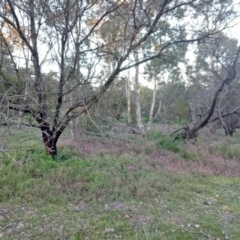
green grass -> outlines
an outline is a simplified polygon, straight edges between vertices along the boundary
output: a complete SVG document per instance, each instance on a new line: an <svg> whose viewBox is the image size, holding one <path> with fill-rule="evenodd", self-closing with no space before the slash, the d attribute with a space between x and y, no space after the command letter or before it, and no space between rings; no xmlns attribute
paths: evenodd
<svg viewBox="0 0 240 240"><path fill-rule="evenodd" d="M156 146L157 148L167 150L172 152L176 154L185 159L192 159L190 152L188 152L182 147L184 143L184 141L183 139L179 139L174 141L172 137L170 137L165 134L161 132L153 131L154 132L149 132L147 135L147 139L151 141L151 140L155 140L156 142Z"/></svg>
<svg viewBox="0 0 240 240"><path fill-rule="evenodd" d="M122 154L95 154L87 158L81 158L79 154L71 148L66 147L59 150L59 156L54 160L44 154L44 150L39 146L40 142L34 138L30 138L23 144L14 143L14 135L8 138L8 144L15 147L15 151L8 151L9 155L0 154L0 238L8 240L15 239L70 239L74 240L87 239L122 239L131 240L164 239L169 240L180 239L184 240L201 239L239 239L240 231L240 181L239 177L211 174L205 174L187 169L173 173L168 167L180 158L187 162L188 166L199 161L209 161L203 157L197 158L198 154L194 155L192 149L188 150L180 143L176 143L175 147L180 150L175 150L164 136L154 133L142 143L129 150ZM181 156L182 151L187 153L193 162ZM39 148L23 149L24 144L26 147L28 143ZM21 138L28 137L28 133L22 131ZM156 153L160 156L154 160Z"/></svg>

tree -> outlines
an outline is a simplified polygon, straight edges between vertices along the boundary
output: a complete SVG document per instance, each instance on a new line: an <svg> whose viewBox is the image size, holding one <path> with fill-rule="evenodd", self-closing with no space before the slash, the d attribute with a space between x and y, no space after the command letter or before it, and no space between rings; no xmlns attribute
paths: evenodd
<svg viewBox="0 0 240 240"><path fill-rule="evenodd" d="M227 38L221 34L219 34L200 45L201 52L198 56L196 64L196 75L191 77L193 81L197 84L202 91L198 91L199 95L204 93L205 97L199 97L195 95L195 102L191 102L190 111L191 109L192 122L182 129L185 130L180 134L185 138L190 139L196 137L199 130L204 127L209 123L218 120L228 134L228 132L232 135L234 130L226 125L224 118L236 113L239 108L239 104L237 107L229 106L233 99L229 92L234 80L239 74L238 68L239 64L240 47L238 46L236 40Z"/></svg>
<svg viewBox="0 0 240 240"><path fill-rule="evenodd" d="M184 81L178 80L179 81L160 82L157 90L158 102L160 102L161 110L157 109L157 115L155 115L155 118L158 118L161 122L166 123L176 123L180 124L188 122L189 120L188 103L190 98L189 95L189 91L190 91L189 87Z"/></svg>
<svg viewBox="0 0 240 240"><path fill-rule="evenodd" d="M34 84L29 94L35 98L25 99L21 96L8 94L8 90L1 94L1 102L9 109L31 115L36 123L30 125L40 129L47 154L57 155L57 141L70 122L77 117L86 112L101 99L102 95L107 91L117 75L124 71L156 58L163 56L166 50L173 46L181 47L186 44L200 41L214 35L226 27L230 20L234 18L234 13L231 1L173 0L153 0L149 1L137 0L123 0L119 1L109 0L58 0L54 1L28 0L21 1L17 0L2 0L0 4L0 14L3 36L6 41L4 32L13 31L16 35L17 41L23 43L21 46L29 49ZM57 86L53 105L48 103L49 97L46 91L46 82L44 78L43 70L46 64L52 64L57 70ZM134 53L140 49L151 35L158 33L160 37L163 32L168 34L159 39L157 51L152 49L145 49L145 54L139 53L139 58L133 58ZM105 35L100 37L98 33L107 23L111 23L115 18L124 26L123 31L105 31ZM114 68L108 77L102 79L100 70L105 61L106 57L115 61ZM103 82L98 92L89 90L89 83ZM73 93L78 94L70 103L65 100ZM203 24L197 24L195 19L201 19ZM192 24L185 25L192 18ZM8 42L4 41L5 47L9 46ZM14 72L17 76L17 67Z"/></svg>
<svg viewBox="0 0 240 240"><path fill-rule="evenodd" d="M145 72L147 76L149 81L153 80L153 87L152 100L150 109L149 114L149 118L147 126L148 130L150 130L154 116L153 115L155 106L156 98L157 84L159 84L159 79L163 78L165 74L166 75L171 83L169 84L178 87L182 77L178 66L179 62L183 62L187 49L186 47L181 47L179 50L177 47L169 48L165 53L162 59L155 59L146 64L146 68ZM177 97L173 94L169 92L169 96L174 96L174 98ZM156 44L154 44L155 46L156 48Z"/></svg>
<svg viewBox="0 0 240 240"><path fill-rule="evenodd" d="M224 77L224 73L230 64L231 66L232 56L236 55L236 50L238 43L237 39L230 38L222 34L219 34L215 41L209 45L205 45L205 51L202 51L202 54L199 54L198 61L204 68L214 80L209 90L209 94L219 85L219 81ZM238 84L239 86L238 78L239 80L239 72L236 68L236 74L235 81L226 86L222 93L216 106L216 110L213 115L213 118L217 119L217 125L225 130L226 135L230 135L232 136L235 131L235 129L239 123L239 113L233 110L240 106L240 102L238 101L239 89ZM210 58L210 64L207 64L207 58ZM233 111L233 114L230 113Z"/></svg>

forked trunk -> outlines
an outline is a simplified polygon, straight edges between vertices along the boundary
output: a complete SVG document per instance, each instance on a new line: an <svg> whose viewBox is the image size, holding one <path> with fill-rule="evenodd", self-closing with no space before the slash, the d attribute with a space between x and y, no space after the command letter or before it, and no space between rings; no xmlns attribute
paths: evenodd
<svg viewBox="0 0 240 240"><path fill-rule="evenodd" d="M56 156L57 154L57 149L56 145L57 141L55 136L54 138L54 135L52 131L48 130L44 130L43 132L42 130L42 137L46 152L47 155Z"/></svg>

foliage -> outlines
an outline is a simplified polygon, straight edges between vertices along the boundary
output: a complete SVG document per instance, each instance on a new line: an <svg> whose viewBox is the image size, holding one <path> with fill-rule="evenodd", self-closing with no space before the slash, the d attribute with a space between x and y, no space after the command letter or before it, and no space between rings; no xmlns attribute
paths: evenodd
<svg viewBox="0 0 240 240"><path fill-rule="evenodd" d="M174 141L173 138L172 138L161 132L151 131L153 132L148 133L147 138L147 139L152 140L156 140L156 146L158 149L162 149L167 150L173 152L177 154L185 159L192 159L191 153L186 151L185 150L182 146L184 142L184 140L183 139L179 139Z"/></svg>
<svg viewBox="0 0 240 240"><path fill-rule="evenodd" d="M124 83L118 80L124 76L125 71L145 63L148 78L157 80L167 74L172 83L181 82L183 75L179 68L179 61L183 62L190 43L204 44L215 36L220 36L219 29L225 29L237 14L232 5L231 1L217 1L213 4L203 1L138 1L76 1L72 0L44 1L24 1L20 5L14 0L2 0L0 4L0 18L1 22L0 47L1 60L0 65L0 80L4 80L4 84L0 83L0 101L5 109L14 111L20 115L19 124L28 124L22 116L29 115L35 119L35 124L29 124L40 129L43 142L47 154L57 155L57 143L67 126L77 118L89 112L92 107L101 101L106 93L103 115L111 109L113 117L119 121L124 113L126 105ZM162 120L175 120L175 114L186 121L187 98L183 96L180 106L175 102L176 96L172 95L170 99L163 99ZM153 106L151 108L149 126L152 121ZM54 69L54 72L44 72L50 68ZM138 123L142 116L137 116ZM186 23L191 19L191 25ZM202 24L197 24L201 18Z"/></svg>
<svg viewBox="0 0 240 240"><path fill-rule="evenodd" d="M98 106L98 110L99 116L106 118L107 117L114 119L118 121L122 118L125 113L127 104L126 101L126 81L125 77L120 79L116 79L116 81L111 85L109 89L100 101L99 105Z"/></svg>

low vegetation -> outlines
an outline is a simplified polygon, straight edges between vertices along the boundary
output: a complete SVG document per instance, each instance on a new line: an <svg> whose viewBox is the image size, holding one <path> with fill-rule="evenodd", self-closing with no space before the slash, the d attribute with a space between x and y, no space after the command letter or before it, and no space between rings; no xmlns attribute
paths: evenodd
<svg viewBox="0 0 240 240"><path fill-rule="evenodd" d="M86 137L74 141L64 138L59 143L61 149L58 156L54 159L45 155L44 149L38 148L43 145L36 141L35 132L20 131L16 132L5 139L4 151L0 154L0 238L4 240L19 239L70 239L74 240L87 239L125 239L129 240L156 239L182 239L186 240L201 239L227 239L238 240L240 233L240 162L239 141L240 135L236 134L233 138L228 137L220 141L220 137L216 136L207 137L201 136L195 144L180 142L173 142L164 134L156 131L148 134L145 139L133 139L124 142L117 139Z"/></svg>

